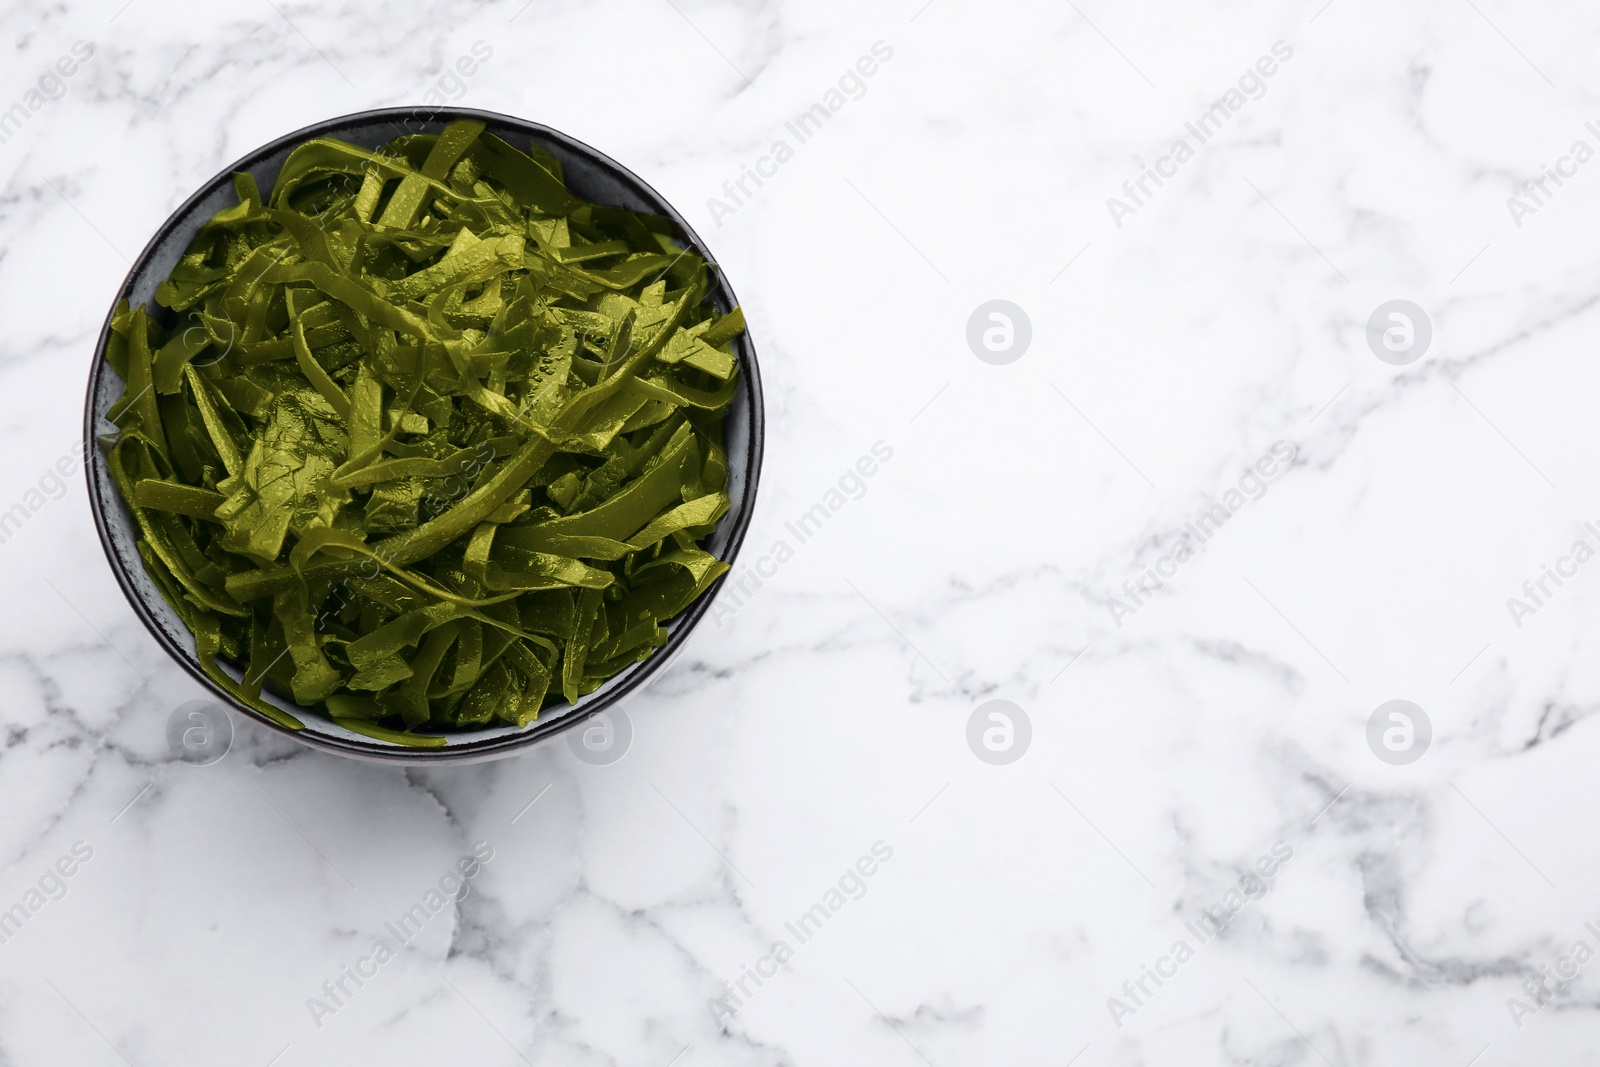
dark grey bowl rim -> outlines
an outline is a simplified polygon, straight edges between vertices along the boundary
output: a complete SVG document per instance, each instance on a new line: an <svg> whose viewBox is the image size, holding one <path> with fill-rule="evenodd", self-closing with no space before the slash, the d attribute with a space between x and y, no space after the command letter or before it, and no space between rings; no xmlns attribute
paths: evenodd
<svg viewBox="0 0 1600 1067"><path fill-rule="evenodd" d="M727 573L669 624L669 640L646 660L625 670L609 688L517 733L429 749L411 748L314 732L321 715L310 713L306 730L288 729L241 702L206 675L192 653L170 638L137 591L109 536L107 511L117 505L103 498L95 471L106 463L96 435L98 417L94 402L101 375L109 369L104 356L117 304L130 297L135 281L162 240L195 211L202 200L238 171L248 169L274 153L315 137L335 136L352 127L384 122L403 123L475 119L559 146L572 154L588 157L645 200L677 227L683 240L704 257L713 270L714 284L709 298L727 310L739 302L708 246L667 199L632 171L582 141L547 126L500 113L453 107L369 109L325 120L286 134L253 150L205 182L158 228L129 270L112 303L95 346L84 412L85 473L96 531L117 582L146 629L179 665L221 703L269 728L322 751L371 760L412 765L479 761L512 754L568 729L614 705L645 684L674 657L703 618ZM739 509L722 519L729 534L723 557L731 565L735 562L753 514L764 448L764 406L759 368L753 343L746 334L738 348L740 370L749 384L750 405L745 490Z"/></svg>

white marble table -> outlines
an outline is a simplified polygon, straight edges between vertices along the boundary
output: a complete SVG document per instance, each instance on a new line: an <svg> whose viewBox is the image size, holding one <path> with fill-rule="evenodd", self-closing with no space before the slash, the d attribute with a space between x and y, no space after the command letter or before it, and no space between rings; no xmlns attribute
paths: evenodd
<svg viewBox="0 0 1600 1067"><path fill-rule="evenodd" d="M1599 124L1593 53L1600 13L1578 3L1125 4L908 0L882 5L656 0L431 5L21 0L0 13L0 590L0 1065L361 1064L717 1065L1586 1064L1600 1056L1592 950L1599 950L1600 660L1587 653L1600 603L1600 495L1589 482L1599 450ZM737 602L629 712L633 744L618 763L584 763L560 740L515 760L436 772L377 768L318 754L240 720L228 755L204 768L173 759L165 733L173 711L202 694L144 632L113 582L91 525L74 445L94 336L129 259L190 189L259 143L331 114L431 99L513 113L561 128L624 161L671 198L711 243L746 304L767 378L768 460ZM1394 300L1412 302L1410 349L1368 345L1368 319ZM1389 700L1411 701L1424 719L1368 721ZM991 299L1016 305L1008 321L968 320Z"/></svg>

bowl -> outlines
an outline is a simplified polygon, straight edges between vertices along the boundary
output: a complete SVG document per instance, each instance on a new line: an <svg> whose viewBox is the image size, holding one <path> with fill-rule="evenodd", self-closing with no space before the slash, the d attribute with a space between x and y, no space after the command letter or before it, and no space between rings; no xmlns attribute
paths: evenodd
<svg viewBox="0 0 1600 1067"><path fill-rule="evenodd" d="M669 639L648 658L621 671L577 703L550 706L527 728L509 726L448 734L445 746L425 749L406 747L347 731L319 713L309 713L282 695L264 689L263 697L304 721L305 730L287 729L240 702L205 675L198 662L192 634L158 592L137 554L137 524L112 482L98 436L116 431L104 415L123 390L122 381L104 358L112 321L109 312L97 344L88 382L84 434L89 499L99 537L117 581L138 617L165 651L222 705L314 748L351 757L407 764L480 761L516 754L620 703L650 683L681 651L698 623L705 617L726 576L666 625ZM365 111L320 122L261 146L209 180L167 219L138 257L111 304L142 305L164 325L175 317L152 300L158 283L166 278L206 219L236 202L231 181L234 172L248 171L268 196L283 162L296 146L315 137L334 137L372 149L404 134L437 132L458 118L482 121L488 131L514 144L539 143L562 163L569 189L584 200L664 216L677 227L679 239L703 256L713 269L714 283L708 299L722 313L739 303L707 246L669 203L644 181L608 156L557 130L506 115L461 108L397 108ZM706 543L707 550L733 564L750 523L763 452L764 418L759 368L748 332L735 341L740 383L725 422L730 508Z"/></svg>

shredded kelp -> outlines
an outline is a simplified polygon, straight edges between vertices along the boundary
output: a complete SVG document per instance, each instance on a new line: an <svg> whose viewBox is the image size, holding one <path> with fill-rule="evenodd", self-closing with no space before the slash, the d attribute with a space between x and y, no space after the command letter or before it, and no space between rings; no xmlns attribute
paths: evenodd
<svg viewBox="0 0 1600 1067"><path fill-rule="evenodd" d="M266 200L248 173L234 177L238 203L209 219L156 295L166 327L141 308L118 307L106 356L126 387L108 416L120 432L107 440L109 471L139 525L138 549L151 579L193 632L202 669L241 701L288 727L303 725L261 697L264 685L369 737L436 746L451 729L528 724L549 704L575 701L666 642L665 622L698 598L728 567L701 546L729 507L722 423L734 393L742 312L719 314L707 303L711 268L674 238L670 221L574 198L554 157L536 146L526 153L466 120L433 135L404 136L375 151L325 138L295 148Z"/></svg>

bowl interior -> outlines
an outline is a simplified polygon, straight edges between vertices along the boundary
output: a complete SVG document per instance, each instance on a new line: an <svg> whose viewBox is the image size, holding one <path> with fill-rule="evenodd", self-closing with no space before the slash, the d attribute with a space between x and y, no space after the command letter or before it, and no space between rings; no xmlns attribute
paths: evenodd
<svg viewBox="0 0 1600 1067"><path fill-rule="evenodd" d="M436 133L457 118L472 118L484 122L488 131L519 147L535 141L560 159L569 189L584 200L669 217L683 240L715 267L711 251L662 197L626 168L588 146L547 127L506 116L463 109L387 109L337 118L293 133L258 149L208 182L172 215L141 254L114 300L143 306L160 321L170 321L172 315L152 302L157 285L168 276L206 219L236 202L231 179L235 171L249 171L267 197L282 164L294 147L311 138L329 136L371 149L408 133ZM451 735L444 748L414 749L356 735L270 691L263 696L305 722L305 731L285 731L308 745L344 754L402 762L483 759L508 754L611 706L663 669L677 654L721 587L721 582L667 624L669 640L649 658L622 671L575 705L550 706L528 728L502 727ZM274 728L270 721L237 702L202 673L196 657L193 637L145 572L136 547L137 525L111 480L105 458L95 439L116 429L103 415L123 392L123 382L104 360L110 316L97 345L90 377L85 420L87 471L91 506L108 559L133 608L164 648L221 702ZM732 564L748 526L761 459L763 419L760 379L753 346L746 333L735 342L740 365L739 385L725 423L730 509L708 541L708 550ZM713 271L714 283L709 299L721 312L731 310L738 302L719 269Z"/></svg>

